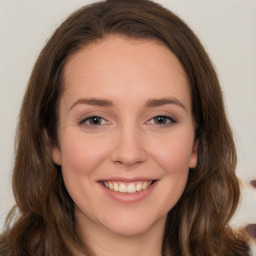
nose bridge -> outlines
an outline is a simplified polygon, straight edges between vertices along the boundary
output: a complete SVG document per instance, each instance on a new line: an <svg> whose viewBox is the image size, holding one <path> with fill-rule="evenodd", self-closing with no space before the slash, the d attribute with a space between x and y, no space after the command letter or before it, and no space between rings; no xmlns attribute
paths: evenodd
<svg viewBox="0 0 256 256"><path fill-rule="evenodd" d="M145 161L147 156L146 151L144 145L143 136L144 138L143 133L136 123L130 122L126 122L126 123L122 125L118 131L118 134L117 134L115 146L112 153L112 161L124 164L125 165L131 165Z"/></svg>

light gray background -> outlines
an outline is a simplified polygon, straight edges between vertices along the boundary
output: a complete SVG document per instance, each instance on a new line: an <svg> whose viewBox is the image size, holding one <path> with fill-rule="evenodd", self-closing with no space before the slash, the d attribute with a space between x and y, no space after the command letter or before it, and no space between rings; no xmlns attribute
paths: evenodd
<svg viewBox="0 0 256 256"><path fill-rule="evenodd" d="M249 185L249 179L256 179L256 169L255 165L256 151L256 32L256 0L157 0L162 4L176 13L186 21L199 36L210 55L216 67L223 89L228 115L233 129L238 151L238 162L237 173L241 180L243 196L240 208L232 222L235 226L248 223L256 222L256 193ZM5 216L14 202L12 195L10 182L14 156L13 152L15 129L22 99L29 76L34 63L41 49L56 27L63 21L66 16L79 7L94 1L70 0L0 0L0 138L0 230L3 225Z"/></svg>

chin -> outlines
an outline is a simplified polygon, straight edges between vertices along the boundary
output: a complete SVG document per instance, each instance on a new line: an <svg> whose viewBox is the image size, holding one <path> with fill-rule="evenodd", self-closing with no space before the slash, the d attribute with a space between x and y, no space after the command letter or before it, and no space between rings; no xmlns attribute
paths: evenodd
<svg viewBox="0 0 256 256"><path fill-rule="evenodd" d="M153 216L149 214L145 215L137 216L119 216L119 218L114 218L106 220L102 223L107 229L116 234L121 236L130 237L138 236L144 234L161 226L161 227L165 225L166 217L167 216L155 217L157 218L152 218Z"/></svg>

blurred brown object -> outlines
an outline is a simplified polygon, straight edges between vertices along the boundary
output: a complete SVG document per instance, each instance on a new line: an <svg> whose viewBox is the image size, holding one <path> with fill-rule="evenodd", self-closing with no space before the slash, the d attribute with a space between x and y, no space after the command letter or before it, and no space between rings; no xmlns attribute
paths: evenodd
<svg viewBox="0 0 256 256"><path fill-rule="evenodd" d="M256 240L256 225L255 223L253 224L248 224L246 227L247 232L249 233L252 238ZM251 180L250 183L252 186L252 187L256 189L256 180Z"/></svg>
<svg viewBox="0 0 256 256"><path fill-rule="evenodd" d="M256 180L251 180L250 183L252 186L252 187L256 188Z"/></svg>
<svg viewBox="0 0 256 256"><path fill-rule="evenodd" d="M246 227L247 232L249 233L252 238L256 240L256 224L248 224Z"/></svg>

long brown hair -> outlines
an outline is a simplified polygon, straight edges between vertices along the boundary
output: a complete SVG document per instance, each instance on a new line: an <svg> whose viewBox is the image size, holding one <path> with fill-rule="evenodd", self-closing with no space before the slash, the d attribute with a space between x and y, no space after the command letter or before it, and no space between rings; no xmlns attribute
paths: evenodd
<svg viewBox="0 0 256 256"><path fill-rule="evenodd" d="M73 213L74 205L66 190L62 177L60 167L54 165L51 156L50 147L52 143L58 143L57 135L58 117L58 104L64 87L62 77L65 64L71 55L90 43L102 39L109 34L119 34L138 39L156 39L162 41L179 59L185 70L191 86L192 109L197 126L196 135L199 141L199 162L198 167L190 171L188 183L180 200L168 215L162 249L164 255L201 256L212 255L230 256L238 255L243 256L248 255L248 246L244 238L229 227L228 223L235 211L239 200L239 184L235 174L236 160L235 148L230 128L226 118L220 85L215 71L208 56L197 37L183 21L170 11L153 2L145 0L109 0L83 7L71 15L55 32L42 51L34 67L23 102L17 131L15 164L13 174L13 189L17 207L10 212L5 230L0 239L0 254L16 256L26 255L49 255L53 256L74 255L81 251L86 255L91 255L90 251L80 239L76 231L75 219Z"/></svg>

